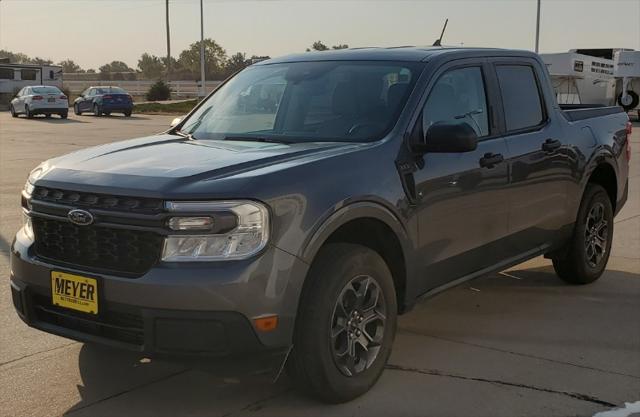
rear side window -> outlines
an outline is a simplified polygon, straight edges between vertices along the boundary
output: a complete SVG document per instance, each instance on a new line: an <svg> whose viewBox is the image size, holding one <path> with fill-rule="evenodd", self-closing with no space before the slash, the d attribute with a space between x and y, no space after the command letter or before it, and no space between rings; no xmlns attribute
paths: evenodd
<svg viewBox="0 0 640 417"><path fill-rule="evenodd" d="M22 69L21 72L21 79L24 80L36 80L37 72L37 70L29 69Z"/></svg>
<svg viewBox="0 0 640 417"><path fill-rule="evenodd" d="M533 67L525 65L498 65L496 68L502 98L507 131L512 131L534 127L540 125L544 120L542 104L537 82L535 76Z"/></svg>

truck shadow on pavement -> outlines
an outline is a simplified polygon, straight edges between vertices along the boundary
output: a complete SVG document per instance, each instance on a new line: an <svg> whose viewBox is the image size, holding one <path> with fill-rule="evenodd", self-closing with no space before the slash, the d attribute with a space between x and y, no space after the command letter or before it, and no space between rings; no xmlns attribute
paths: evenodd
<svg viewBox="0 0 640 417"><path fill-rule="evenodd" d="M144 359L138 354L86 344L81 348L78 365L83 386L77 386L81 400L65 413L72 416L131 415L242 415L250 413L276 415L284 410L293 415L331 414L350 415L371 414L366 409L380 415L392 415L410 406L390 400L397 395L416 390L416 382L424 384L425 393L434 386L434 378L447 378L457 364L469 359L466 355L443 347L452 342L483 349L503 350L507 353L563 363L555 354L559 346L582 343L589 348L598 345L598 339L592 339L576 330L577 322L605 312L607 316L594 323L590 333L599 332L605 337L617 330L611 324L627 319L630 310L640 295L640 274L608 270L600 281L589 286L570 286L558 279L550 266L513 270L480 278L447 291L429 300L422 301L409 313L398 320L398 335L388 369L372 391L348 404L333 406L320 404L299 394L285 374L274 383L277 366L272 364L259 373L252 373L248 370L237 371L236 364L201 360L185 361ZM486 366L457 372L455 377L491 388L492 381L483 379L496 365L489 361ZM412 398L414 409L417 404L423 415L429 414L429 398ZM431 379L420 379L398 376L398 369L416 374L429 374ZM520 405L537 409L536 404L524 403L527 397L513 393L514 401L523 401ZM523 374L544 375L544 370L533 367ZM491 407L491 397L481 397L482 407ZM533 392L542 389L518 384ZM622 351L634 349L630 340ZM583 406L594 406L594 400L588 400ZM455 412L457 405L450 403L451 411ZM523 377L539 380L539 375ZM633 326L637 319L629 320L629 326ZM608 355L616 355L618 351L612 349ZM602 366L585 362L585 366ZM594 311L584 313L590 306ZM501 384L516 385L510 381ZM597 348L607 348L606 343Z"/></svg>

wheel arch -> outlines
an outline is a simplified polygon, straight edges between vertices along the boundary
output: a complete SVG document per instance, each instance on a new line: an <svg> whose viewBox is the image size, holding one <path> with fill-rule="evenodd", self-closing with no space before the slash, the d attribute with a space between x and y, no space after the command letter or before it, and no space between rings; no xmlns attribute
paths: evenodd
<svg viewBox="0 0 640 417"><path fill-rule="evenodd" d="M324 245L336 242L341 242L358 244L368 247L376 252L385 260L393 276L399 313L405 312L407 305L407 285L410 274L408 256L411 245L406 229L398 217L390 210L379 203L371 202L359 202L345 206L328 217L317 229L308 242L304 249L302 257L305 262L311 264L320 250Z"/></svg>
<svg viewBox="0 0 640 417"><path fill-rule="evenodd" d="M603 187L606 191L610 199L615 214L619 195L618 174L614 163L605 156L602 156L595 161L585 176L586 180L583 185L582 190L582 194L583 196L588 184L597 184Z"/></svg>

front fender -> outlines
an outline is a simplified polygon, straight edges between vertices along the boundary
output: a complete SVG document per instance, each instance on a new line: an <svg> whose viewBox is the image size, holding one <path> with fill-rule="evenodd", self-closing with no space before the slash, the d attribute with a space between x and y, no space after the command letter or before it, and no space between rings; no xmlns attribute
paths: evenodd
<svg viewBox="0 0 640 417"><path fill-rule="evenodd" d="M350 221L358 219L367 218L378 220L384 223L394 232L400 243L406 260L411 246L409 236L404 225L398 217L389 209L379 203L371 201L359 201L343 206L324 219L306 241L302 255L303 261L310 264L326 240L338 229Z"/></svg>

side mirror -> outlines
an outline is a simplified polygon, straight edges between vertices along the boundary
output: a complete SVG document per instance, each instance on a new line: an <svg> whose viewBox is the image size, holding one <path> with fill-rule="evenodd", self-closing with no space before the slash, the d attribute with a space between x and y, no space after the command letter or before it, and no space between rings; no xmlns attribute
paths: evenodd
<svg viewBox="0 0 640 417"><path fill-rule="evenodd" d="M457 153L474 151L477 147L478 138L474 129L468 124L464 122L438 122L429 127L425 135L422 143L414 144L412 149L422 153Z"/></svg>
<svg viewBox="0 0 640 417"><path fill-rule="evenodd" d="M182 120L182 118L180 117L175 117L170 124L170 127L174 127L179 124Z"/></svg>

